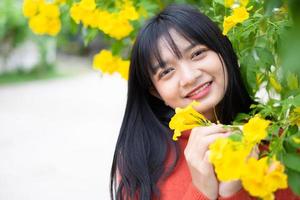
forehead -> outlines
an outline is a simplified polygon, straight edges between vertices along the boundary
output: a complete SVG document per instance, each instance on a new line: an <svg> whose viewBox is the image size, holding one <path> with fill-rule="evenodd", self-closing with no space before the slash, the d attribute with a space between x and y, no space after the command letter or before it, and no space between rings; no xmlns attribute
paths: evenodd
<svg viewBox="0 0 300 200"><path fill-rule="evenodd" d="M190 47L192 46L192 43L183 36L173 29L172 28L169 32L169 35L165 35L161 36L158 40L158 44L157 44L160 56L162 60L167 60L174 56L176 57L180 57L182 53Z"/></svg>

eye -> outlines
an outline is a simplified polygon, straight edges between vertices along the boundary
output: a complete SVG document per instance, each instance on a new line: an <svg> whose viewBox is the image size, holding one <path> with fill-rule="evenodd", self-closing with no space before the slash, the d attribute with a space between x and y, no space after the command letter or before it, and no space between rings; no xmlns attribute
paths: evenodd
<svg viewBox="0 0 300 200"><path fill-rule="evenodd" d="M205 49L201 49L194 51L191 56L192 61L194 59L198 59L202 57L203 57L204 54L203 53L207 50Z"/></svg>
<svg viewBox="0 0 300 200"><path fill-rule="evenodd" d="M159 74L159 78L162 78L167 75L172 71L175 69L171 67L170 67L163 69Z"/></svg>

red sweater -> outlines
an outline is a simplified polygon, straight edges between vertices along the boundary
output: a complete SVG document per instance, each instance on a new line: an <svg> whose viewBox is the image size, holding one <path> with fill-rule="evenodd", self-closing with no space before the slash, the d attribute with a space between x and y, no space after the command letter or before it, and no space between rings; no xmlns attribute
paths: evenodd
<svg viewBox="0 0 300 200"><path fill-rule="evenodd" d="M197 189L192 183L191 176L183 152L187 144L190 132L191 131L187 131L182 134L178 141L181 149L179 160L174 170L170 176L166 180L159 183L159 186L161 194L161 200L209 200L206 196L199 191ZM300 200L300 197L296 197L289 188L284 190L280 190L275 193L276 199L281 200ZM250 196L244 189L243 189L229 197L225 198L220 197L217 199L224 200L251 200L256 198ZM170 164L171 160L167 161L167 165Z"/></svg>

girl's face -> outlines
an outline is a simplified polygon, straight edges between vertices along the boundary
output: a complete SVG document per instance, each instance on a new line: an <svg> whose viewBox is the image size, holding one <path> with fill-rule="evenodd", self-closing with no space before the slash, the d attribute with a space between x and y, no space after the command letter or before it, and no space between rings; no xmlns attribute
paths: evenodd
<svg viewBox="0 0 300 200"><path fill-rule="evenodd" d="M228 81L226 68L222 66L222 61L216 52L209 49L204 45L199 44L197 45L193 45L183 37L175 31L171 29L170 34L176 45L181 53L182 57L180 58L176 57L172 51L164 38L160 38L158 45L161 57L165 64L165 68L158 67L158 69L152 78L156 91L151 93L153 93L158 96L169 106L175 109L177 107L185 107L194 100L195 100L201 103L195 109L203 114L207 118L214 121L214 107L223 99L227 86ZM159 64L156 60L155 64Z"/></svg>

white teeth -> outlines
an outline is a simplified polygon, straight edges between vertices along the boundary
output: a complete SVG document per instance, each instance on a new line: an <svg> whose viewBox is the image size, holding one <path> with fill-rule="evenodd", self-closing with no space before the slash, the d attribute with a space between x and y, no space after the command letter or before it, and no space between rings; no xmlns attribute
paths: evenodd
<svg viewBox="0 0 300 200"><path fill-rule="evenodd" d="M209 81L208 83L207 83L202 86L196 91L189 95L189 96L193 96L196 95L202 91L211 84L210 83Z"/></svg>

